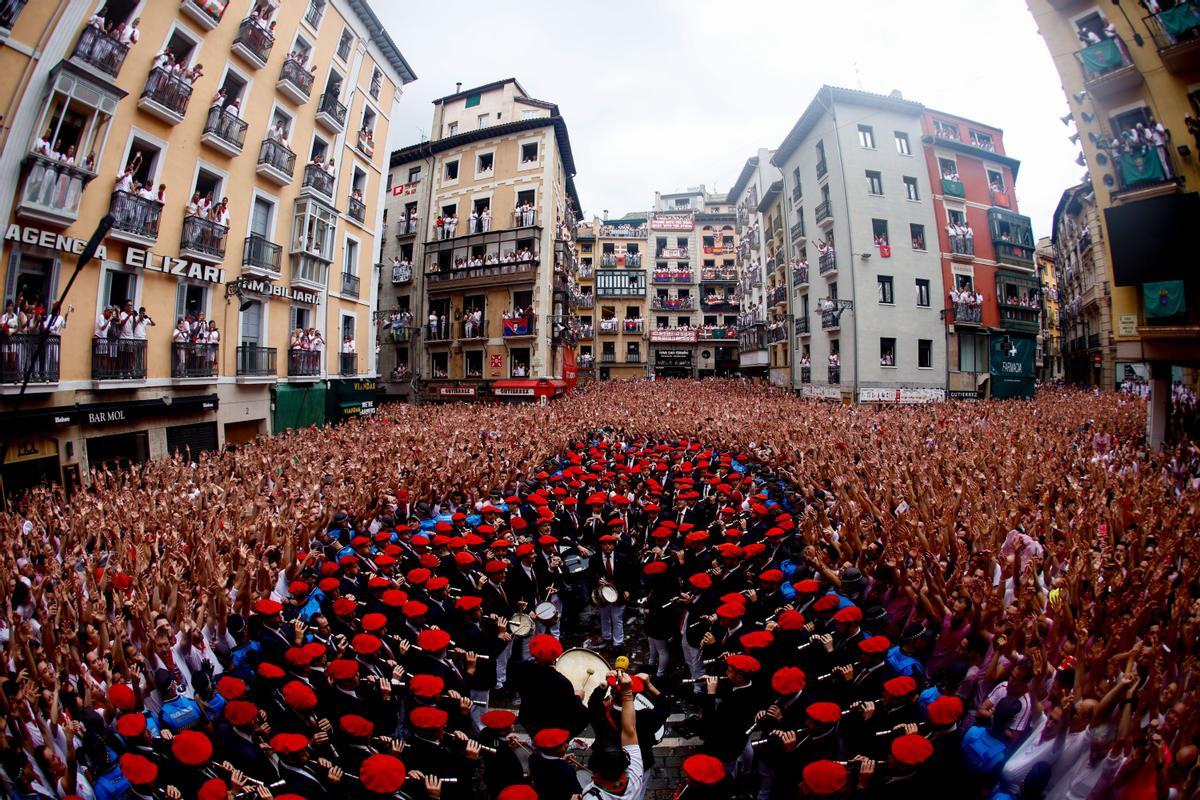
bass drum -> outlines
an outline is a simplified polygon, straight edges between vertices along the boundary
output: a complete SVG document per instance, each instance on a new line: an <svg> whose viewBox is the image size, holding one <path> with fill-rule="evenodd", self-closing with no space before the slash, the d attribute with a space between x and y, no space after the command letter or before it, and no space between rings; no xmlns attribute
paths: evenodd
<svg viewBox="0 0 1200 800"><path fill-rule="evenodd" d="M596 687L605 683L610 667L607 661L599 655L584 648L572 648L563 652L554 665L555 670L566 677L571 683L576 692L582 692L585 704Z"/></svg>

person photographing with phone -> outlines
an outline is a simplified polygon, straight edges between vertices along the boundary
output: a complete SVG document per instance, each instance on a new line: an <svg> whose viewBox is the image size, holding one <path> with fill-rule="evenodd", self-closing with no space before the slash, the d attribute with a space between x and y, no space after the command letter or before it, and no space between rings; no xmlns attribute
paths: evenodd
<svg viewBox="0 0 1200 800"><path fill-rule="evenodd" d="M625 671L619 669L616 673L617 689L621 699L621 717L620 748L613 744L594 745L588 764L593 779L584 789L583 800L643 800L645 789L643 781L643 764L638 739L632 677Z"/></svg>

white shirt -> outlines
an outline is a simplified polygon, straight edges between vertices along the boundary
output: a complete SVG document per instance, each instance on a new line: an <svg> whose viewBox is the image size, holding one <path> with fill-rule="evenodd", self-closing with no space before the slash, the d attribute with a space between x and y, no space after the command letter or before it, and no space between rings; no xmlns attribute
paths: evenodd
<svg viewBox="0 0 1200 800"><path fill-rule="evenodd" d="M147 338L147 323L146 319L139 316L133 324L133 338L143 340Z"/></svg>
<svg viewBox="0 0 1200 800"><path fill-rule="evenodd" d="M584 787L584 798L603 800L644 800L645 788L643 781L643 766L640 747L636 745L628 745L621 748L629 757L629 765L626 771L627 780L624 794L615 794L604 789L592 782Z"/></svg>

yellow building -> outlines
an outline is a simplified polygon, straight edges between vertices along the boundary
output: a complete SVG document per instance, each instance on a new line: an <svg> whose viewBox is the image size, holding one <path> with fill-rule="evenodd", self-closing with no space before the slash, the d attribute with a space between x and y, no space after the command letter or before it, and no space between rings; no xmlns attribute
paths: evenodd
<svg viewBox="0 0 1200 800"><path fill-rule="evenodd" d="M413 319L419 343L386 343L381 349L396 361L403 350L421 387L429 399L470 399L486 395L518 399L557 394L574 384L576 343L572 322L577 301L575 232L580 213L574 182L574 164L566 124L555 105L530 97L514 78L451 94L434 101L433 139L392 153L387 224L402 228L394 244L412 266L408 282L384 282L381 317L405 304ZM404 394L399 381L387 384L389 394ZM389 374L388 363L381 363L381 373Z"/></svg>
<svg viewBox="0 0 1200 800"><path fill-rule="evenodd" d="M1200 75L1200 15L1195 0L1184 0L1157 14L1147 14L1135 4L1102 6L1082 0L1028 0L1028 5L1055 62L1078 133L1099 218L1093 246L1103 249L1105 274L1096 276L1096 286L1107 286L1111 294L1100 302L1110 305L1115 368L1097 377L1110 389L1129 370L1148 370L1151 381L1151 408L1148 438L1154 446L1164 440L1172 367L1194 368L1200 361L1200 286L1187 266L1193 259L1190 232L1200 218L1200 197L1194 190L1200 183L1200 144L1188 128L1188 120L1200 112L1200 95L1194 90ZM1103 330L1088 331L1087 335L1103 336Z"/></svg>
<svg viewBox="0 0 1200 800"><path fill-rule="evenodd" d="M1124 379L1117 371L1111 300L1111 273L1107 264L1107 249L1104 245L1104 228L1092 186L1086 183L1065 190L1054 214L1052 232L1053 258L1057 277L1061 373L1064 380L1082 386L1114 387ZM1131 366L1130 371L1146 377L1145 368Z"/></svg>
<svg viewBox="0 0 1200 800"><path fill-rule="evenodd" d="M1063 375L1062 350L1060 328L1059 282L1055 248L1051 237L1044 237L1038 240L1035 252L1036 265L1041 288L1040 295L1041 308L1039 341L1036 353L1036 364L1039 379L1045 382L1060 380Z"/></svg>
<svg viewBox="0 0 1200 800"><path fill-rule="evenodd" d="M7 225L2 249L6 301L26 307L8 319L0 378L5 427L19 426L25 438L10 449L2 474L10 490L41 478L86 479L88 469L113 460L138 462L176 452L198 453L293 425L316 423L373 409L375 236L382 213L384 142L401 86L416 77L364 0L255 3L247 0L64 2L6 4L0 67L10 77L0 89L4 123L0 175L13 192L0 200ZM112 218L96 259L72 279L77 256L107 214ZM299 327L320 333L313 350L289 352L292 331ZM68 288L65 329L53 312L53 303ZM56 330L39 354L37 330L47 324ZM216 333L200 336L199 320L215 324ZM109 323L102 309L122 308ZM30 389L17 399L27 374Z"/></svg>

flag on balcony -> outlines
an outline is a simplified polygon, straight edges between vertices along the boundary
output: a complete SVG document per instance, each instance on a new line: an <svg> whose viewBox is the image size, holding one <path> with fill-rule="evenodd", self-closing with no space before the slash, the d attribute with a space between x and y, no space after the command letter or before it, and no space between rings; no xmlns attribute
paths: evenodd
<svg viewBox="0 0 1200 800"><path fill-rule="evenodd" d="M1191 2L1178 3L1175 7L1160 12L1156 17L1166 32L1176 41L1194 29L1200 26L1200 10Z"/></svg>
<svg viewBox="0 0 1200 800"><path fill-rule="evenodd" d="M880 253L881 258L891 258L891 250L890 245L879 245Z"/></svg>
<svg viewBox="0 0 1200 800"><path fill-rule="evenodd" d="M1115 38L1106 38L1100 42L1092 45L1079 52L1079 56L1089 76L1100 75L1113 71L1126 63Z"/></svg>
<svg viewBox="0 0 1200 800"><path fill-rule="evenodd" d="M1127 187L1137 184L1150 184L1164 181L1166 177L1156 151L1151 150L1140 153L1126 153L1119 156L1118 160L1123 186Z"/></svg>
<svg viewBox="0 0 1200 800"><path fill-rule="evenodd" d="M1143 299L1146 318L1167 318L1184 315L1186 311L1185 283L1179 279L1174 281L1149 282L1143 284Z"/></svg>

